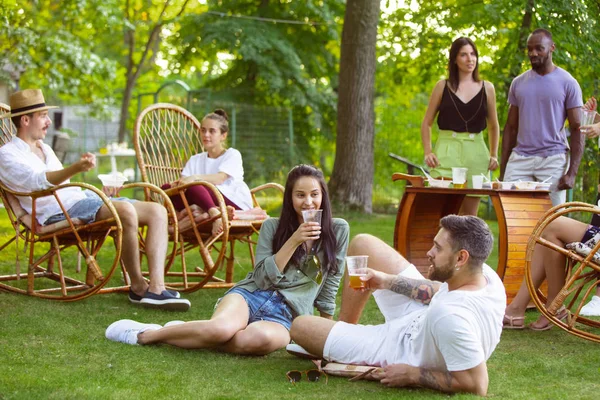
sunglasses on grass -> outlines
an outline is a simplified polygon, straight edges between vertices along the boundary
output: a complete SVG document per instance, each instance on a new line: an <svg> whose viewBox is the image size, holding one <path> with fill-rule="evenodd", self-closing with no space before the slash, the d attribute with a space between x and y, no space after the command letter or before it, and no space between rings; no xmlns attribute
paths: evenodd
<svg viewBox="0 0 600 400"><path fill-rule="evenodd" d="M315 369L303 371L294 370L288 371L286 375L290 382L290 383L294 384L302 380L302 375L306 373L307 379L311 382L316 382L320 380L321 376L325 376L325 383L328 384L328 379L327 375L322 371Z"/></svg>

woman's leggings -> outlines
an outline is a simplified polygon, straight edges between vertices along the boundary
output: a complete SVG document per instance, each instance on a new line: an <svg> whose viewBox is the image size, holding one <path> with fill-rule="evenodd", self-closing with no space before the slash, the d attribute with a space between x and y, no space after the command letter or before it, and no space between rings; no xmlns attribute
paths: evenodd
<svg viewBox="0 0 600 400"><path fill-rule="evenodd" d="M200 185L196 185L187 188L185 194L188 204L194 204L198 206L206 212L211 208L217 207L218 200L215 194L204 186ZM178 193L177 195L169 196L176 210L179 211L183 210L185 206L181 197ZM224 196L223 197L226 205L234 207L237 210L241 210L241 208ZM163 190L171 188L171 184L167 183L161 186Z"/></svg>

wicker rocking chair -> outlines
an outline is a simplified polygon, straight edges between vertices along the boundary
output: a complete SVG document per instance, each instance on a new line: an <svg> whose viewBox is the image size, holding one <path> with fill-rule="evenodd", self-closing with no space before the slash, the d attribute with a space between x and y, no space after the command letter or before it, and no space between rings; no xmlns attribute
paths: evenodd
<svg viewBox="0 0 600 400"><path fill-rule="evenodd" d="M237 219L233 211L226 206L219 191L213 184L206 182L195 182L166 190L167 195L180 195L186 209L180 213L179 240L175 236L175 229L170 229L170 238L176 248L182 264L176 267L172 262L165 267L165 279L167 284L174 289L186 292L191 292L203 287L210 288L229 287L233 286L233 277L235 254L235 241L247 243L254 266L254 256L252 235L258 232L264 219ZM141 112L136 121L134 133L134 145L143 182L159 185L177 180L190 157L203 151L200 135L200 123L191 113L176 105L160 103L148 107ZM185 197L185 190L194 185L206 186L219 200L220 215L208 218L189 205ZM260 207L255 194L266 189L276 189L283 193L283 187L275 183L268 183L251 189L254 206ZM218 219L222 221L223 231L214 237L211 232L213 222ZM225 278L219 278L214 275L226 260ZM200 256L203 267L198 266L191 259ZM153 199L152 194L146 193L147 199ZM229 246L229 254L225 253Z"/></svg>
<svg viewBox="0 0 600 400"><path fill-rule="evenodd" d="M589 221L589 215L600 214L600 208L584 203L572 202L556 206L549 210L535 227L529 240L526 253L525 278L533 301L542 314L556 326L576 336L589 340L600 343L600 318L586 317L580 315L581 309L591 297L600 281L600 263L594 260L594 256L600 249L600 243L596 244L588 256L579 254L575 251L564 248L546 240L542 236L545 229L551 222L561 216L575 212L584 213ZM544 246L565 256L566 260L565 284L552 303L546 307L546 298L541 291L533 289L533 283L531 275L531 264L535 248L537 244ZM563 320L558 318L559 310L564 305L567 310L567 318Z"/></svg>
<svg viewBox="0 0 600 400"><path fill-rule="evenodd" d="M43 298L66 301L80 300L98 292L107 282L113 274L120 259L122 238L122 226L116 211L106 196L93 186L82 183L68 183L38 192L24 193L13 191L0 182L0 195L11 223L14 233L7 242L0 246L3 261L0 265L0 289ZM112 218L87 224L67 216L66 220L42 227L36 220L36 200L46 196L54 196L66 216L66 211L56 192L65 187L79 187L91 190L97 193L112 213ZM16 131L6 113L11 109L7 106L0 103L0 147L9 142ZM16 196L30 196L33 201L33 210L31 215L22 208ZM21 243L26 251L28 247L27 266L26 271L21 271L20 259ZM101 252L102 247L109 236L113 238L115 248ZM7 254L10 245L16 248L15 264ZM77 260L83 257L86 265L83 273ZM11 260L7 265L6 260Z"/></svg>

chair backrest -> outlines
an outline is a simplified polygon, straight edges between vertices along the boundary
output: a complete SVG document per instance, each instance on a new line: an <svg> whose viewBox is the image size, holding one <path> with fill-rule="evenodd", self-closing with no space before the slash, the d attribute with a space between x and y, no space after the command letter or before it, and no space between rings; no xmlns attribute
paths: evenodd
<svg viewBox="0 0 600 400"><path fill-rule="evenodd" d="M203 152L201 137L200 122L190 113L181 107L172 104L162 103L157 103L146 108L141 112L136 121L134 133L134 147L136 151L136 155L143 181L160 186L165 183L178 179L185 165L191 156Z"/></svg>
<svg viewBox="0 0 600 400"><path fill-rule="evenodd" d="M8 117L8 113L10 113L10 107L4 103L0 103L0 147L12 140L12 136L16 135L16 129L10 118Z"/></svg>

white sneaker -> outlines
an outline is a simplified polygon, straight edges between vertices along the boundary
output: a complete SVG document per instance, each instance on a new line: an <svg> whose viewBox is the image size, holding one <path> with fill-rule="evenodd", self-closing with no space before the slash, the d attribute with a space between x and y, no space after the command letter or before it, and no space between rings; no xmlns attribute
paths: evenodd
<svg viewBox="0 0 600 400"><path fill-rule="evenodd" d="M286 346L286 351L290 354L291 354L300 358L309 359L319 359L319 357L315 356L296 343L291 343Z"/></svg>
<svg viewBox="0 0 600 400"><path fill-rule="evenodd" d="M156 330L161 328L161 326L157 324L146 324L127 319L123 319L112 323L106 330L105 334L106 338L110 340L127 344L136 345L139 343L137 338L138 334L148 330Z"/></svg>
<svg viewBox="0 0 600 400"><path fill-rule="evenodd" d="M173 321L168 322L162 327L166 327L173 326L183 324L186 322L184 321L179 320L175 320Z"/></svg>
<svg viewBox="0 0 600 400"><path fill-rule="evenodd" d="M592 301L588 302L585 306L583 306L580 312L580 315L585 316L600 316L600 297L595 295L594 295L591 300Z"/></svg>

